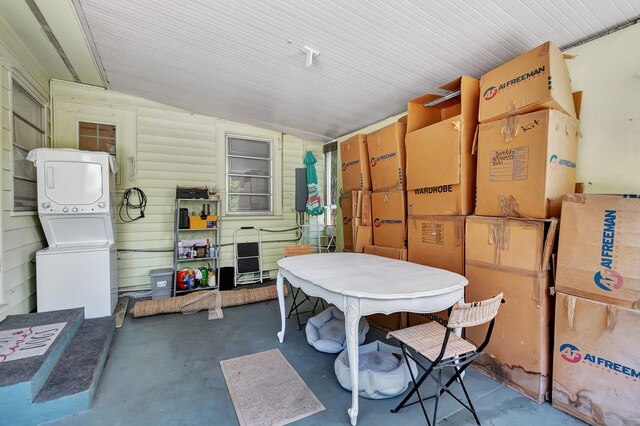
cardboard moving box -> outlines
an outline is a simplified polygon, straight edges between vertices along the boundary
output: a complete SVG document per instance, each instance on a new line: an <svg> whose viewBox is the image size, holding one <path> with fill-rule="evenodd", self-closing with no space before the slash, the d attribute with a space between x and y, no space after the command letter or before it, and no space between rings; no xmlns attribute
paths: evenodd
<svg viewBox="0 0 640 426"><path fill-rule="evenodd" d="M556 289L562 292L640 310L640 198L629 198L622 196L576 194L564 197L562 208L562 221L560 232L557 268Z"/></svg>
<svg viewBox="0 0 640 426"><path fill-rule="evenodd" d="M466 276L469 281L466 291L466 301L478 301L487 299L503 292L505 302L498 313L490 342L485 350L486 355L478 359L474 365L483 373L508 386L539 403L543 402L550 388L551 358L550 324L553 317L553 302L550 295L552 280L550 270L550 259L556 234L557 220L531 220L481 217L473 216L466 219ZM467 328L467 338L477 345L481 344L486 334L487 325Z"/></svg>
<svg viewBox="0 0 640 426"><path fill-rule="evenodd" d="M369 315L366 317L369 324L379 329L386 331L391 331L400 329L405 327L407 323L407 313L403 312L397 312L389 315L381 314L377 314ZM364 253L380 256L388 258L406 261L407 259L407 248L395 248L376 246L371 245L369 246L365 246Z"/></svg>
<svg viewBox="0 0 640 426"><path fill-rule="evenodd" d="M406 177L405 176L405 145L406 123L402 122L396 122L367 135L367 143L369 158L369 163L372 187L373 191L378 192L388 190L401 190L405 188Z"/></svg>
<svg viewBox="0 0 640 426"><path fill-rule="evenodd" d="M389 191L387 192L372 192L373 231L373 239L376 245L385 247L404 248L406 245L406 216L405 191Z"/></svg>
<svg viewBox="0 0 640 426"><path fill-rule="evenodd" d="M356 252L363 252L365 246L373 244L373 232L371 224L371 209L370 192L364 191L352 191L342 195L341 201L341 205L343 228L343 241L345 250Z"/></svg>
<svg viewBox="0 0 640 426"><path fill-rule="evenodd" d="M553 378L552 401L553 406L592 425L636 425L640 424L640 333L640 311L628 309L557 292L556 299L555 339L553 354Z"/></svg>
<svg viewBox="0 0 640 426"><path fill-rule="evenodd" d="M408 131L406 138L408 210L410 215L468 215L473 213L474 204L476 169L476 157L473 152L474 139L476 132L478 108L479 85L478 80L463 76L441 88L453 91L459 91L459 95L436 105L428 107L423 105L442 99L441 95L427 95L409 102Z"/></svg>
<svg viewBox="0 0 640 426"><path fill-rule="evenodd" d="M550 198L573 192L575 188L578 141L578 120L561 112L552 110L543 110L527 114L480 125L478 138L477 193L476 215L493 216L510 216L536 218L549 218L552 212Z"/></svg>
<svg viewBox="0 0 640 426"><path fill-rule="evenodd" d="M465 216L407 216L408 260L413 263L439 268L464 275L464 246ZM449 316L447 310L439 312L422 314L409 313L409 325L411 326L433 321L438 321L443 327L447 325Z"/></svg>
<svg viewBox="0 0 640 426"><path fill-rule="evenodd" d="M438 268L464 275L465 216L408 216L407 223L408 257L409 262Z"/></svg>
<svg viewBox="0 0 640 426"><path fill-rule="evenodd" d="M364 254L370 254L388 258L406 261L407 259L407 249L405 248L382 247L382 246L369 245L364 247Z"/></svg>
<svg viewBox="0 0 640 426"><path fill-rule="evenodd" d="M366 139L366 135L362 134L358 134L340 143L340 156L342 172L343 193L354 190L371 190L371 184L369 170L369 164Z"/></svg>
<svg viewBox="0 0 640 426"><path fill-rule="evenodd" d="M571 89L570 79L564 57L558 48L551 42L547 42L526 53L496 68L482 76L480 82L480 90L479 121L483 123L513 115L548 108L556 109L575 117L575 112Z"/></svg>
<svg viewBox="0 0 640 426"><path fill-rule="evenodd" d="M352 193L344 193L340 201L342 215L343 231L343 241L345 250L353 251L353 230L354 222L352 200Z"/></svg>
<svg viewBox="0 0 640 426"><path fill-rule="evenodd" d="M353 251L357 253L363 253L365 247L373 244L373 231L372 226L367 226L359 224L354 225L353 247Z"/></svg>

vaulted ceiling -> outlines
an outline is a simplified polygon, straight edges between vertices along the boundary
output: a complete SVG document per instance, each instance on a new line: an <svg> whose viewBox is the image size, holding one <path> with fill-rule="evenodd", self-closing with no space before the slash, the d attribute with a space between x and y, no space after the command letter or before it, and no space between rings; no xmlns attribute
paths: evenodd
<svg viewBox="0 0 640 426"><path fill-rule="evenodd" d="M73 3L97 62L109 88L201 113L295 134L309 139L329 140L405 110L407 100L431 91L462 74L478 77L490 69L548 40L564 48L580 43L636 21L640 16L640 0L479 0L475 1L377 0L179 0L54 0ZM306 68L305 46L320 53ZM44 9L49 1L35 0Z"/></svg>

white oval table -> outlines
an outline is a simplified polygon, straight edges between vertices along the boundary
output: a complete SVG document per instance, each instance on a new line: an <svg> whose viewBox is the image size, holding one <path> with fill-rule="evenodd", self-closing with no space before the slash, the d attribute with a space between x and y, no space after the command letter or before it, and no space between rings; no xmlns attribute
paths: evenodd
<svg viewBox="0 0 640 426"><path fill-rule="evenodd" d="M342 310L345 315L345 326L349 363L351 368L352 404L348 412L352 425L356 425L358 413L358 360L357 327L360 317L376 313L390 314L396 312L431 313L446 309L458 302L464 302L464 288L468 283L466 278L458 274L443 270L398 260L360 253L328 253L297 256L285 258L278 261L279 271L277 278L277 287L281 319L281 330L277 333L280 343L284 342L285 326L285 308L283 282L285 277L291 285L301 288L308 295L322 298Z"/></svg>

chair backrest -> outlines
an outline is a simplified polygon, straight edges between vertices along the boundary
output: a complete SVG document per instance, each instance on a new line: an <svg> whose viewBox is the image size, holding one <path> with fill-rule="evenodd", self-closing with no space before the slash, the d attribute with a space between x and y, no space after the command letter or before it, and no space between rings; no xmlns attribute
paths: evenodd
<svg viewBox="0 0 640 426"><path fill-rule="evenodd" d="M473 302L453 305L447 326L448 328L465 327L470 327L482 324L490 321L496 316L503 297L503 293L500 294L490 299L478 302Z"/></svg>
<svg viewBox="0 0 640 426"><path fill-rule="evenodd" d="M284 253L285 257L288 257L300 255L311 254L313 249L311 244L305 244L301 245L290 245L284 247Z"/></svg>

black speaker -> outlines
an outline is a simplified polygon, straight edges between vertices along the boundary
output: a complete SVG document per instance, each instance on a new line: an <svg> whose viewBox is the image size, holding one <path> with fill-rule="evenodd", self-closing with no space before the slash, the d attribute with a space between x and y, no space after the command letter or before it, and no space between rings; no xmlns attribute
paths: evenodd
<svg viewBox="0 0 640 426"><path fill-rule="evenodd" d="M301 212L306 211L306 206L308 194L308 190L306 176L306 168L296 168L295 171L296 183L295 192L296 196L295 201L296 211Z"/></svg>
<svg viewBox="0 0 640 426"><path fill-rule="evenodd" d="M179 228L182 229L188 229L190 225L189 222L189 212L187 208L180 208L179 213Z"/></svg>

